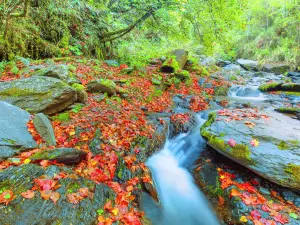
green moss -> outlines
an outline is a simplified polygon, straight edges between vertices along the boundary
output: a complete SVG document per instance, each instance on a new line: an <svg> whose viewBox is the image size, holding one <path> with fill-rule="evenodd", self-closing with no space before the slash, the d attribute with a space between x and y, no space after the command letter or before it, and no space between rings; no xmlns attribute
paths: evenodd
<svg viewBox="0 0 300 225"><path fill-rule="evenodd" d="M116 84L114 83L115 82L108 79L100 79L99 81L101 82L99 83L107 87L114 89L116 88Z"/></svg>
<svg viewBox="0 0 300 225"><path fill-rule="evenodd" d="M279 109L275 109L275 111L283 113L288 113L295 114L300 112L300 108L277 108Z"/></svg>
<svg viewBox="0 0 300 225"><path fill-rule="evenodd" d="M285 168L285 172L291 174L291 176L296 182L300 182L300 165L292 164L287 164L289 165Z"/></svg>
<svg viewBox="0 0 300 225"><path fill-rule="evenodd" d="M185 70L181 70L180 72L180 70L176 72L175 77L183 81L186 81L191 79L189 72Z"/></svg>
<svg viewBox="0 0 300 225"><path fill-rule="evenodd" d="M84 86L80 84L75 83L71 86L75 89L81 91L81 90L85 90L85 87Z"/></svg>
<svg viewBox="0 0 300 225"><path fill-rule="evenodd" d="M280 141L280 142L277 146L279 149L284 150L289 149L289 145L284 141Z"/></svg>
<svg viewBox="0 0 300 225"><path fill-rule="evenodd" d="M214 94L217 96L227 96L228 94L229 88L225 86L219 86L215 88L215 90Z"/></svg>
<svg viewBox="0 0 300 225"><path fill-rule="evenodd" d="M216 120L217 114L214 112L209 114L209 118L208 119L201 128L201 135L207 139L208 139L208 141L209 145L219 151L221 151L230 156L234 159L236 159L247 164L247 165L251 165L255 163L253 161L251 158L251 152L248 146L241 144L236 144L233 148L231 147L223 140L210 133L206 128L210 127L215 120Z"/></svg>
<svg viewBox="0 0 300 225"><path fill-rule="evenodd" d="M263 91L264 92L270 91L274 91L282 86L281 85L280 83L273 82L271 83L264 84L260 86L259 85L259 90Z"/></svg>
<svg viewBox="0 0 300 225"><path fill-rule="evenodd" d="M178 71L180 68L180 66L177 60L176 61L176 56L174 55L170 55L172 56L169 56L167 60L163 63L162 67L161 67L163 71L163 68L170 68L171 71L169 72L173 72L171 73Z"/></svg>
<svg viewBox="0 0 300 225"><path fill-rule="evenodd" d="M300 96L300 92L295 92L283 91L279 91L275 93L278 94L291 95L294 96Z"/></svg>

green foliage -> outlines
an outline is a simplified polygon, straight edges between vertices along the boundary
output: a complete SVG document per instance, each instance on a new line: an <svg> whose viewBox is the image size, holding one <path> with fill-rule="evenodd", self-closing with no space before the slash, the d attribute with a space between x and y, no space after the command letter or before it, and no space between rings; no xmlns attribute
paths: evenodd
<svg viewBox="0 0 300 225"><path fill-rule="evenodd" d="M77 104L77 106L76 104L72 110L72 112L76 113L80 112L83 107L83 105L79 104Z"/></svg>
<svg viewBox="0 0 300 225"><path fill-rule="evenodd" d="M68 112L64 113L62 113L58 115L53 117L53 119L63 122L67 122L70 121L70 116Z"/></svg>

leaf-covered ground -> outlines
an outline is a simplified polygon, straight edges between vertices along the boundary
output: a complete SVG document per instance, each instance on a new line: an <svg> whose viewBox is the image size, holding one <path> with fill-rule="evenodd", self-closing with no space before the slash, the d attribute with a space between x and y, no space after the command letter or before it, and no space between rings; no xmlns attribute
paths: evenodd
<svg viewBox="0 0 300 225"><path fill-rule="evenodd" d="M107 202L104 209L99 209L99 224L110 224L118 220L126 224L140 224L143 213L138 210L136 198L133 192L141 187L141 182L151 182L150 175L143 162L139 161L138 155L147 150L138 145L140 139L152 139L155 127L148 122L146 112L167 112L171 108L173 103L172 99L175 94L194 95L190 109L197 112L209 108L207 99L214 92L212 88L201 88L198 83L199 77L192 73L192 82L173 85L166 90L161 90L151 82L154 74L159 77L162 81L168 79L168 74L159 73L159 66L151 66L142 71L135 71L129 75L123 72L126 65L118 67L110 67L105 64L93 61L83 62L75 59L66 63L75 69L74 73L84 86L90 81L99 78L106 78L118 82L118 88L122 88L123 92L128 94L126 98L119 96L108 97L97 94L89 93L88 103L52 117L52 124L54 129L58 147L69 147L81 149L88 153L87 158L72 169L78 175L97 182L105 183L116 192L116 199ZM34 198L36 192L40 192L42 197L46 200L51 200L55 203L61 196L55 190L59 187L58 180L71 177L67 174L59 174L54 178L41 177L36 179L32 189L20 194L25 198ZM47 167L52 164L59 165L58 163L44 160L36 162L31 162L29 158L32 154L47 149L42 147L21 154L12 160L5 161L0 164L1 169L28 163L38 163L43 167ZM118 182L116 171L118 166L124 161L127 168L132 172L141 171L142 176L133 178L124 182ZM84 198L92 197L93 190L81 189L76 193L66 193L69 202L77 204ZM19 74L12 74L9 69L2 74L1 81L20 79L23 65L18 63ZM0 196L0 203L8 204L15 198L14 193L10 190L4 190ZM37 142L43 146L43 141L35 130L31 120L27 126ZM98 152L94 155L91 150L91 143L96 140L97 146L93 146ZM184 119L184 115L173 116L173 120ZM31 71L28 72L21 77L28 77ZM212 81L215 86L222 83ZM57 60L56 64L63 63Z"/></svg>

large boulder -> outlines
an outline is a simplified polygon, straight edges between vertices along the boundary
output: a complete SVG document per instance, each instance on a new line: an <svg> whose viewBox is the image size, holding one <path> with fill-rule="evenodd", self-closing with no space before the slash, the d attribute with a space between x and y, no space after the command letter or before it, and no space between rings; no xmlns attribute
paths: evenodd
<svg viewBox="0 0 300 225"><path fill-rule="evenodd" d="M257 71L258 69L258 61L250 60L242 59L238 59L237 62L241 67L247 70L252 70Z"/></svg>
<svg viewBox="0 0 300 225"><path fill-rule="evenodd" d="M299 129L300 125L300 121L295 120L276 112L272 110L258 112L257 110L251 109L243 110L234 109L230 110L221 110L216 113L210 114L209 120L205 123L201 129L201 134L208 140L208 144L222 154L230 158L269 180L283 186L300 190L300 135Z"/></svg>
<svg viewBox="0 0 300 225"><path fill-rule="evenodd" d="M47 116L46 117L43 113L40 113L36 114L33 120L33 121L35 128L42 138L49 146L55 146L56 144L56 139L55 137L53 128L51 123Z"/></svg>
<svg viewBox="0 0 300 225"><path fill-rule="evenodd" d="M60 80L55 78L35 76L28 78L12 81L4 82L0 83L0 100L10 103L19 107L32 113L36 113L41 112L48 115L54 114L63 110L74 103L77 99L77 92L76 90Z"/></svg>
<svg viewBox="0 0 300 225"><path fill-rule="evenodd" d="M169 73L173 73L177 71L178 70L182 70L184 67L187 61L188 57L188 52L183 49L177 49L170 53L168 57L160 69L163 72Z"/></svg>
<svg viewBox="0 0 300 225"><path fill-rule="evenodd" d="M26 125L30 119L30 114L27 112L15 106L9 104L5 102L0 101L0 128L1 126L0 133L0 161L7 158L11 157L17 153L25 150L35 148L37 145L30 133L29 133Z"/></svg>
<svg viewBox="0 0 300 225"><path fill-rule="evenodd" d="M96 93L94 92L107 93L109 95L115 95L117 90L117 88L116 84L112 81L108 79L98 79L100 80L95 80L88 83L87 85L87 89L89 92Z"/></svg>
<svg viewBox="0 0 300 225"><path fill-rule="evenodd" d="M39 166L32 164L25 164L18 167L12 167L0 172L0 189L12 191L14 193L7 195L13 199L7 206L1 204L0 217L0 224L21 224L25 225L50 224L56 224L91 225L98 224L97 220L98 216L97 210L102 209L107 201L115 199L115 195L112 189L103 184L97 184L90 180L77 176L71 169L63 167L51 166L45 170ZM28 199L23 197L21 193L26 192L31 189L34 185L40 188L34 191L34 197ZM36 179L42 179L48 181L43 185L44 192ZM58 178L60 173L66 174L66 177ZM51 196L49 200L46 200L48 192ZM56 183L55 187L48 185ZM57 201L55 204L53 200ZM43 198L41 195L43 192Z"/></svg>
<svg viewBox="0 0 300 225"><path fill-rule="evenodd" d="M279 75L279 74L283 74L289 71L290 68L288 64L284 63L270 62L266 63L265 63L261 66L261 70L265 72L268 72L273 73Z"/></svg>
<svg viewBox="0 0 300 225"><path fill-rule="evenodd" d="M67 65L59 64L61 65L53 65L46 68L43 68L35 72L34 72L33 76L43 76L56 78L61 80L71 85L75 83L80 83L73 75L71 71L69 71L69 69Z"/></svg>

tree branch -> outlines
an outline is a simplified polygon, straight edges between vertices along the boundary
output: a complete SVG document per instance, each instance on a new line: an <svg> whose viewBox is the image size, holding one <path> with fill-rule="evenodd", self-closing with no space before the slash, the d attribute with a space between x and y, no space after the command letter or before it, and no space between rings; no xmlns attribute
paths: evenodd
<svg viewBox="0 0 300 225"><path fill-rule="evenodd" d="M147 19L153 14L154 10L152 9L151 9L143 16L135 22L135 23L128 27L117 31L107 33L100 36L101 42L107 42L112 41L125 35L135 28L136 26L142 22ZM114 35L115 37L110 37ZM115 35L118 35L116 36Z"/></svg>

